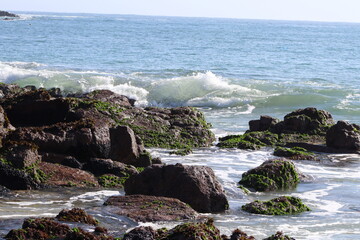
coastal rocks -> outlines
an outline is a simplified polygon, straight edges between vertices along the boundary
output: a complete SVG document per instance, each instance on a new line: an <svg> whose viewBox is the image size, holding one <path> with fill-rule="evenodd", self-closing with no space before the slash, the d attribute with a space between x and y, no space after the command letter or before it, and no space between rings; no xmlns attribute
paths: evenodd
<svg viewBox="0 0 360 240"><path fill-rule="evenodd" d="M124 164L124 163L113 161L110 159L91 158L83 167L83 169L92 173L98 176L105 174L112 174L119 177L130 176L138 173L138 172L134 166Z"/></svg>
<svg viewBox="0 0 360 240"><path fill-rule="evenodd" d="M345 121L338 121L335 125L331 127L327 133L326 138L326 143L328 147L332 147L338 149L340 149L358 151L360 150L360 126L355 124L351 124Z"/></svg>
<svg viewBox="0 0 360 240"><path fill-rule="evenodd" d="M63 237L71 231L70 227L64 224L59 223L55 221L50 218L30 218L23 221L22 229L11 230L4 238L8 240L28 239L39 240L43 240L50 239L54 237Z"/></svg>
<svg viewBox="0 0 360 240"><path fill-rule="evenodd" d="M0 11L0 17L5 17L18 18L19 16L15 14L5 11Z"/></svg>
<svg viewBox="0 0 360 240"><path fill-rule="evenodd" d="M0 185L12 190L24 190L35 189L39 188L39 184L38 183L30 174L25 171L14 168L3 159L5 161L0 161Z"/></svg>
<svg viewBox="0 0 360 240"><path fill-rule="evenodd" d="M4 110L1 105L0 107L0 147L2 147L2 139L6 136L8 132L14 130L14 128L10 123Z"/></svg>
<svg viewBox="0 0 360 240"><path fill-rule="evenodd" d="M38 153L37 148L35 145L25 142L9 142L4 146L6 149L6 151L3 156L9 164L15 168L20 169L35 167L41 160L41 158L39 154Z"/></svg>
<svg viewBox="0 0 360 240"><path fill-rule="evenodd" d="M164 166L160 165L152 165L139 174L131 177L125 182L125 191L127 195L140 194L176 198L190 205L194 209L199 212L222 212L228 208L228 203L222 187L216 178L212 169L204 166L185 166L181 164L174 165L168 165Z"/></svg>
<svg viewBox="0 0 360 240"><path fill-rule="evenodd" d="M98 187L99 185L97 179L91 174L87 172L82 170L56 164L44 162L41 162L39 165L40 170L44 173L46 177L45 176L44 184L48 186L48 187L53 186L78 187Z"/></svg>
<svg viewBox="0 0 360 240"><path fill-rule="evenodd" d="M295 240L295 239L289 236L284 234L283 232L279 231L269 237L262 240Z"/></svg>
<svg viewBox="0 0 360 240"><path fill-rule="evenodd" d="M105 102L118 105L118 106L129 107L134 107L135 101L134 99L131 99L125 96L117 94L109 90L96 90L89 93L87 93L81 96L81 98L92 100L97 100L103 102Z"/></svg>
<svg viewBox="0 0 360 240"><path fill-rule="evenodd" d="M296 187L300 180L299 174L296 169L294 164L290 161L281 159L277 159L273 160L268 160L263 163L259 166L244 173L243 172L242 178L239 182L240 185L254 191L268 192L269 191L290 189Z"/></svg>
<svg viewBox="0 0 360 240"><path fill-rule="evenodd" d="M137 240L141 239L152 240L158 239L169 240L195 240L199 239L210 240L222 240L219 229L213 224L213 219L209 219L205 222L191 223L185 223L177 226L169 230L165 229L155 230L150 227L139 227L134 229L128 233L124 235L123 240Z"/></svg>
<svg viewBox="0 0 360 240"><path fill-rule="evenodd" d="M107 235L107 229L102 227L97 226L94 232L88 232L79 227L70 228L67 224L60 223L53 218L29 218L24 220L23 224L21 229L14 229L9 232L5 237L5 239L10 240L17 240L21 239L26 240L42 240L53 239L72 240L76 239L97 240L114 240L114 237ZM75 222L93 225L97 225L97 221L93 217L89 215L83 210L74 208L76 209L66 210L61 211L57 217L59 221L71 222Z"/></svg>
<svg viewBox="0 0 360 240"><path fill-rule="evenodd" d="M326 141L325 137L326 133L334 123L332 116L329 112L310 107L303 109L299 109L288 114L284 117L284 121L279 121L278 119L267 116L261 116L259 120L253 120L249 121L249 125L250 129L245 134L239 135L230 135L219 139L218 147L225 148L233 148L257 150L263 147L301 147L311 151L315 149L320 152L339 152L338 150L323 146ZM294 159L301 158L301 157L295 155ZM307 155L305 159L310 159ZM278 152L275 154L283 154Z"/></svg>
<svg viewBox="0 0 360 240"><path fill-rule="evenodd" d="M194 210L184 203L177 199L172 198L160 197L141 195L131 195L127 196L115 196L108 198L104 205L108 206L112 206L111 212L115 213L119 215L124 215L137 222L171 221L183 220L196 219L197 214Z"/></svg>
<svg viewBox="0 0 360 240"><path fill-rule="evenodd" d="M280 122L280 120L279 119L268 116L260 116L260 119L258 120L253 120L249 121L249 131L253 132L256 131L266 131L273 128L276 124Z"/></svg>
<svg viewBox="0 0 360 240"><path fill-rule="evenodd" d="M273 215L280 215L297 214L306 211L310 211L310 208L303 204L301 200L302 199L300 199L296 197L283 196L267 201L258 201L258 200L242 206L242 210L246 211L247 212L256 214Z"/></svg>
<svg viewBox="0 0 360 240"><path fill-rule="evenodd" d="M70 210L66 209L63 209L55 218L60 221L73 222L77 222L95 226L98 225L98 221L92 216L86 213L83 209L78 208L74 208Z"/></svg>
<svg viewBox="0 0 360 240"><path fill-rule="evenodd" d="M315 108L308 107L310 108L300 109L288 114L284 118L283 129L277 129L283 132L287 131L299 133L316 134L325 134L328 127L334 124L334 121L331 114L329 112L322 110L318 110Z"/></svg>
<svg viewBox="0 0 360 240"><path fill-rule="evenodd" d="M231 234L230 238L224 237L221 239L226 240L224 239L231 240L255 240L255 239L253 236L249 236L244 232L238 229L236 229L232 232L232 236Z"/></svg>
<svg viewBox="0 0 360 240"><path fill-rule="evenodd" d="M316 157L314 153L308 151L304 148L298 147L287 148L283 147L276 147L274 151L274 155L280 157L284 157L288 159L295 160L316 160Z"/></svg>

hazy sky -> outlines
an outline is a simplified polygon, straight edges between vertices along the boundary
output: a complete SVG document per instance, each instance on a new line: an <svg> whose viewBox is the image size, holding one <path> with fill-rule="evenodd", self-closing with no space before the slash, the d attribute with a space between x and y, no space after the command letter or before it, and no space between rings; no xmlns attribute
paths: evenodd
<svg viewBox="0 0 360 240"><path fill-rule="evenodd" d="M256 19L302 20L360 22L360 0L1 0L0 9L8 10L29 11L63 12L86 13L102 13L125 14L154 15L177 16L212 17Z"/></svg>

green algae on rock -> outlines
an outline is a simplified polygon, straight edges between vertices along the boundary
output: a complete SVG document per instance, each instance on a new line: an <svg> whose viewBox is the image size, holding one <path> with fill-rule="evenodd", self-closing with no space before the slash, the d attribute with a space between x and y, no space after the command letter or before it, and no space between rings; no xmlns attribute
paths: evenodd
<svg viewBox="0 0 360 240"><path fill-rule="evenodd" d="M239 182L239 184L251 190L267 192L267 191L282 190L290 189L296 187L300 181L299 174L296 169L294 164L290 161L283 159L275 159L266 161L259 166L244 173L243 172L242 178Z"/></svg>
<svg viewBox="0 0 360 240"><path fill-rule="evenodd" d="M297 147L288 148L282 147L276 147L274 151L274 155L280 157L284 157L293 160L316 160L315 154L306 150L305 148Z"/></svg>
<svg viewBox="0 0 360 240"><path fill-rule="evenodd" d="M310 211L310 208L303 204L300 198L287 196L283 196L267 201L261 201L257 200L255 201L242 206L242 210L243 210L247 212L256 214L273 215L282 215L297 214L306 211Z"/></svg>

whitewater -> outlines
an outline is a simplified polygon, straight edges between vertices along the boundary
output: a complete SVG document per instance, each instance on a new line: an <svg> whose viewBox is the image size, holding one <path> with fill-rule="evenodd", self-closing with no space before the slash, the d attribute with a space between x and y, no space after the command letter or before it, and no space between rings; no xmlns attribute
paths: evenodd
<svg viewBox="0 0 360 240"><path fill-rule="evenodd" d="M360 51L359 44L360 24L226 19L164 17L122 15L72 14L20 12L21 20L9 21L0 21L0 82L49 88L59 88L66 94L103 89L108 89L136 100L136 105L141 107L152 106L166 107L193 106L203 111L217 137L244 132L248 129L248 121L266 115L281 118L288 113L299 108L312 107L329 111L336 120L346 120L360 125ZM321 162L295 161L296 166L311 178L292 191L244 195L237 185L242 173L273 157L271 148L258 151L234 150L222 150L215 147L196 149L193 154L184 157L169 155L169 150L159 149L150 149L152 155L160 157L166 164L179 163L210 166L223 185L230 202L230 211L224 214L214 214L215 223L225 235L238 228L260 239L281 230L297 239L360 239L360 174L360 157L356 155L329 155ZM113 232L120 232L137 225L131 221L103 212L101 205L108 196L125 193L121 190L83 190L78 192L64 191L46 191L16 192L9 196L0 197L0 236L12 228L19 228L22 218L30 216L55 216L62 208L83 207L100 219ZM256 199L267 200L284 194L300 197L313 211L293 216L255 216L241 211L241 206ZM155 227L172 226L178 223L157 223Z"/></svg>

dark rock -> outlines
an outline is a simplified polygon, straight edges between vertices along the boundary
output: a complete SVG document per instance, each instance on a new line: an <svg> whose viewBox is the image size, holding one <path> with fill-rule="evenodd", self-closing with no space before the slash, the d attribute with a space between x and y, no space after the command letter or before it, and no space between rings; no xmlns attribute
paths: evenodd
<svg viewBox="0 0 360 240"><path fill-rule="evenodd" d="M267 238L263 239L264 240L295 240L295 238L290 237L286 235L282 232L279 231L277 232L271 236Z"/></svg>
<svg viewBox="0 0 360 240"><path fill-rule="evenodd" d="M0 185L4 186L12 190L24 190L35 189L40 188L38 184L29 174L24 171L17 169L6 163L0 161Z"/></svg>
<svg viewBox="0 0 360 240"><path fill-rule="evenodd" d="M85 212L83 209L77 208L70 209L72 210L63 209L55 218L60 221L72 222L76 222L83 223L96 226L97 224L98 226L98 221L93 217Z"/></svg>
<svg viewBox="0 0 360 240"><path fill-rule="evenodd" d="M157 239L157 234L155 230L151 227L141 226L136 228L125 234L122 240L153 240Z"/></svg>
<svg viewBox="0 0 360 240"><path fill-rule="evenodd" d="M276 198L265 202L256 200L256 201L250 203L242 206L242 210L246 211L247 212L256 214L273 215L280 215L297 214L305 211L309 211L311 210L307 206L302 203L301 199L294 197L282 196L277 198Z"/></svg>
<svg viewBox="0 0 360 240"><path fill-rule="evenodd" d="M325 134L325 133L329 126L333 125L334 123L333 119L330 113L326 111L322 110L318 110L315 108L310 108L300 109L288 114L284 118L284 128L282 132L287 131L295 132L299 133L318 134Z"/></svg>
<svg viewBox="0 0 360 240"><path fill-rule="evenodd" d="M44 240L51 239L55 236L56 237L62 237L69 233L71 229L67 225L61 224L49 218L32 218L28 219L25 219L23 224L22 229L12 230L5 236L5 239L10 240L28 239L35 240Z"/></svg>
<svg viewBox="0 0 360 240"><path fill-rule="evenodd" d="M7 142L4 147L6 150L4 156L7 162L12 166L19 169L22 169L36 166L41 160L41 158L39 154L38 153L36 146L33 145L25 142Z"/></svg>
<svg viewBox="0 0 360 240"><path fill-rule="evenodd" d="M82 98L94 100L98 100L98 101L110 103L126 107L130 107L134 106L135 102L135 100L122 95L117 94L109 90L96 90L89 93L84 94L82 97Z"/></svg>
<svg viewBox="0 0 360 240"><path fill-rule="evenodd" d="M111 149L110 154L110 158L116 161L122 162L128 164L135 165L137 164L137 160L140 156L139 147L136 140L133 130L127 126L117 126L119 127L110 129Z"/></svg>
<svg viewBox="0 0 360 240"><path fill-rule="evenodd" d="M198 212L222 212L228 208L228 203L222 187L216 178L211 168L203 166L186 166L179 164L174 165L168 165L164 166L160 165L154 165L147 168L142 172L129 178L125 184L125 191L127 195L141 194L176 198L188 204Z"/></svg>
<svg viewBox="0 0 360 240"><path fill-rule="evenodd" d="M206 222L192 223L186 223L179 225L168 231L160 235L162 238L160 239L179 240L195 240L199 239L214 240L220 240L221 238L220 232L218 228L213 224L213 220L209 218Z"/></svg>
<svg viewBox="0 0 360 240"><path fill-rule="evenodd" d="M295 187L300 181L300 176L296 169L294 164L290 161L281 159L276 159L274 160L268 160L259 166L244 173L243 172L242 178L239 183L243 186L252 190L259 191L269 191L290 189Z"/></svg>
<svg viewBox="0 0 360 240"><path fill-rule="evenodd" d="M156 231L151 227L138 227L129 232L130 233L125 234L123 240L153 240L157 239L172 240L196 240L200 239L209 240L221 240L220 232L213 223L213 219L210 219L205 222L201 222L195 223L192 222L179 225L169 230L164 229L160 229Z"/></svg>
<svg viewBox="0 0 360 240"><path fill-rule="evenodd" d="M260 116L260 120L253 120L249 121L249 131L253 132L254 131L265 131L269 130L275 126L276 124L280 122L280 120L279 119L268 116Z"/></svg>
<svg viewBox="0 0 360 240"><path fill-rule="evenodd" d="M72 168L76 168L80 169L82 168L82 164L75 158L71 156L66 156L61 162L62 165L67 166Z"/></svg>
<svg viewBox="0 0 360 240"><path fill-rule="evenodd" d="M0 105L0 149L2 146L2 139L6 137L7 133L10 131L15 130L15 128L11 125L3 108Z"/></svg>
<svg viewBox="0 0 360 240"><path fill-rule="evenodd" d="M111 208L111 212L115 213L119 215L124 215L137 222L169 221L187 220L196 218L197 214L195 211L184 203L177 199L171 198L141 195L130 195L128 196L114 196L110 198L103 204L109 206L116 206Z"/></svg>
<svg viewBox="0 0 360 240"><path fill-rule="evenodd" d="M39 164L40 171L41 169L47 177L45 183L46 185L51 186L57 186L78 187L99 187L98 183L95 177L91 174L82 170L68 167L57 164L47 163L48 162L43 162Z"/></svg>
<svg viewBox="0 0 360 240"><path fill-rule="evenodd" d="M254 240L256 239L252 236L249 236L244 232L238 229L237 229L233 231L231 237L230 235L230 240Z"/></svg>
<svg viewBox="0 0 360 240"><path fill-rule="evenodd" d="M336 125L332 126L328 131L326 135L326 143L328 147L333 147L331 148L350 150L355 151L359 151L360 149L360 126L355 124L351 124L345 121L338 121Z"/></svg>
<svg viewBox="0 0 360 240"><path fill-rule="evenodd" d="M90 161L83 166L83 169L92 173L98 176L105 174L112 174L116 176L121 177L130 176L138 173L138 172L135 167L120 162L112 161L111 159L107 159L91 158Z"/></svg>
<svg viewBox="0 0 360 240"><path fill-rule="evenodd" d="M4 195L10 192L10 190L4 186L1 186L0 184L0 196Z"/></svg>
<svg viewBox="0 0 360 240"><path fill-rule="evenodd" d="M8 11L0 11L0 17L8 17L15 18L19 18L19 16L15 14L7 12Z"/></svg>

